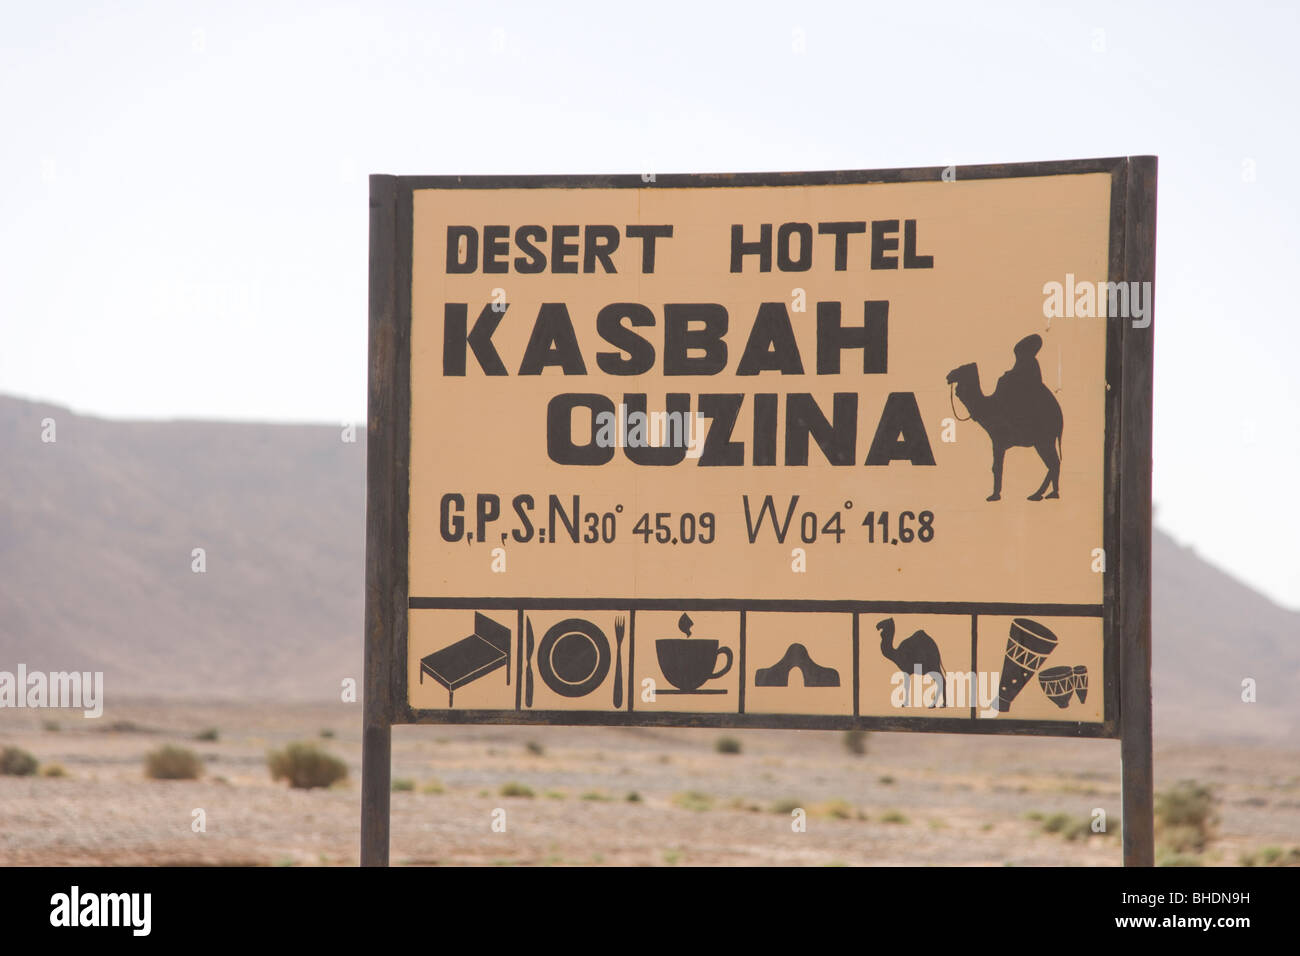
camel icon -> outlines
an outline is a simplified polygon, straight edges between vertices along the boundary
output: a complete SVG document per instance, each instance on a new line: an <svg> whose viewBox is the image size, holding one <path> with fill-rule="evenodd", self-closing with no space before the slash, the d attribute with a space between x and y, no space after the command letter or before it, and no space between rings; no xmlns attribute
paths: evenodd
<svg viewBox="0 0 1300 956"><path fill-rule="evenodd" d="M930 678L937 686L936 696L930 707L945 707L946 692L945 677L939 649L934 639L923 630L918 630L894 647L895 621L891 616L876 623L876 627L881 635L881 652L884 657L894 663L904 675L920 674Z"/></svg>
<svg viewBox="0 0 1300 956"><path fill-rule="evenodd" d="M988 434L992 444L993 491L987 501L1000 500L1004 457L1007 449L1013 447L1034 447L1047 468L1047 473L1038 489L1028 499L1058 498L1063 420L1061 408L1051 390L1044 384L1036 356L1044 341L1038 334L1032 334L1019 341L1014 348L1016 358L1014 366L1000 377L993 393L987 396L982 392L977 365L971 362L948 372L947 381L969 412L969 418L979 424Z"/></svg>

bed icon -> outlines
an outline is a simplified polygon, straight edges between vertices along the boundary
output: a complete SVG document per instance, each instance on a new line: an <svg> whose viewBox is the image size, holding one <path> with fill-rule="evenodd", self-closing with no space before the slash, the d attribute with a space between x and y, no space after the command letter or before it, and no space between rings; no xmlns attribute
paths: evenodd
<svg viewBox="0 0 1300 956"><path fill-rule="evenodd" d="M502 667L506 669L506 686L510 684L510 629L476 611L474 618L474 633L425 657L420 660L419 678L421 685L426 674L448 690L448 708L453 707L454 689L472 682Z"/></svg>

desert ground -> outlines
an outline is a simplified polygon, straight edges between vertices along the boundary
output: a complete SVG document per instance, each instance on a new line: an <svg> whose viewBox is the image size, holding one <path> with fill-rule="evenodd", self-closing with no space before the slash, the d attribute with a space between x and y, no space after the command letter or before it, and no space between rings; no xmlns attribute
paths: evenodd
<svg viewBox="0 0 1300 956"><path fill-rule="evenodd" d="M864 754L851 754L842 733L546 727L395 727L393 731L392 858L393 865L1059 865L1108 866L1120 864L1119 742L871 733ZM0 746L26 749L41 762L41 773L0 777L0 865L355 865L359 859L360 704L272 705L138 701L114 704L95 720L74 711L0 710ZM1215 837L1202 853L1180 856L1183 862L1233 866L1272 847L1287 852L1300 843L1300 750L1157 740L1156 790L1190 779L1211 788L1218 800ZM348 778L327 789L295 790L270 778L266 753L295 740L310 740L347 762ZM201 755L205 769L197 781L158 781L143 775L144 754L165 744L183 745ZM1065 835L1044 826L1056 813L1082 823L1097 819L1097 808L1106 813L1106 833ZM719 751L723 736L739 741L739 754ZM214 727L217 740L195 739Z"/></svg>

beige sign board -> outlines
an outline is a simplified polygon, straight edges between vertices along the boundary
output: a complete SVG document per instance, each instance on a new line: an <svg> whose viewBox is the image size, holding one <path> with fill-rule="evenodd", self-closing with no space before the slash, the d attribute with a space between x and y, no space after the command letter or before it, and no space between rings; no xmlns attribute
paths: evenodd
<svg viewBox="0 0 1300 956"><path fill-rule="evenodd" d="M970 179L753 185L721 178L683 187L647 182L640 186L414 188L411 209L407 705L425 719L623 723L682 722L766 726L851 726L866 718L993 732L1014 721L1100 727L1113 704L1105 631L1109 413L1107 283L1112 277L1112 175L1087 172Z"/></svg>

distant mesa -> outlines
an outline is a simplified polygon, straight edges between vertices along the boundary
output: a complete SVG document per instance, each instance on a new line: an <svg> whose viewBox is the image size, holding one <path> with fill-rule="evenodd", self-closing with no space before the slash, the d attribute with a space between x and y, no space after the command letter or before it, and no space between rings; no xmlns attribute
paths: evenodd
<svg viewBox="0 0 1300 956"><path fill-rule="evenodd" d="M64 407L0 395L0 611L0 661L25 662L29 670L102 670L114 697L255 702L338 702L341 678L361 673L363 656L365 556L365 441L341 442L338 426L188 421L122 421L77 414ZM1300 693L1261 693L1258 702L1244 706L1224 674L1256 675L1261 661L1290 688L1300 679L1300 613L1280 606L1156 529L1153 542L1153 709L1157 739L1195 739L1199 744L1267 741L1290 748L1300 736ZM201 545L208 555L207 574L192 573L190 550ZM41 420L57 419L57 444L41 443ZM861 650L876 652L868 621ZM1094 688L1103 681L1100 671L1087 675ZM1075 686L1076 708L1088 686Z"/></svg>

